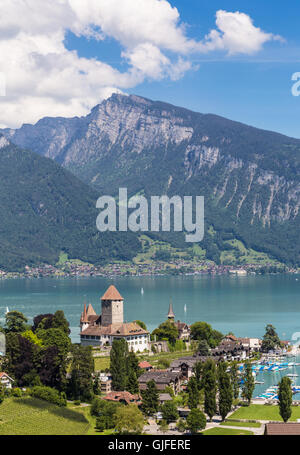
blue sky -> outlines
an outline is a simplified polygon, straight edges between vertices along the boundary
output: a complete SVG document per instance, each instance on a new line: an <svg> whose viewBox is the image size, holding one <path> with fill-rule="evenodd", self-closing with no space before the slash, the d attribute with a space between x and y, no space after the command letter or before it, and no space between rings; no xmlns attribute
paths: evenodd
<svg viewBox="0 0 300 455"><path fill-rule="evenodd" d="M178 9L181 18L187 25L187 33L189 37L199 39L214 27L216 10L239 11L248 14L253 20L255 25L268 32L279 34L287 41L283 43L267 43L261 51L251 56L240 55L228 56L221 54L194 56L193 61L200 69L188 72L179 80L146 81L126 91L157 100L162 100L200 112L217 114L265 129L275 130L296 137L300 137L300 97L293 97L291 93L292 82L291 77L294 72L300 71L300 34L299 29L300 3L295 0L289 0L288 5L281 0L247 0L241 1L187 0L173 0L169 2ZM121 47L113 38L99 44L95 41L78 38L70 34L67 39L67 47L79 50L81 55L99 57L123 70L126 66L120 55Z"/></svg>
<svg viewBox="0 0 300 455"><path fill-rule="evenodd" d="M292 74L300 71L300 37L299 28L300 0L238 0L112 0L62 0L28 0L32 5L31 11L20 11L23 2L16 0L13 7L8 0L4 0L10 13L9 20L4 17L5 29L0 29L6 47L0 51L0 71L7 71L7 97L0 99L3 114L0 118L0 126L12 126L25 122L34 122L45 115L56 116L85 115L96 104L116 90L167 102L205 113L213 113L262 128L277 131L300 138L299 116L300 110L300 97L291 96ZM21 43L24 49L22 58L18 52ZM37 25L35 17L41 18L41 26ZM19 3L18 13L12 9ZM238 30L232 35L234 26Z"/></svg>

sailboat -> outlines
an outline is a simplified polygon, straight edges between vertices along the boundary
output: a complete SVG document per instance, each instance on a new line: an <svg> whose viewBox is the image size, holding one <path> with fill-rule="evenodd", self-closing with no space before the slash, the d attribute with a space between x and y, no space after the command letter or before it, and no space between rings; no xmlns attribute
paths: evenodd
<svg viewBox="0 0 300 455"><path fill-rule="evenodd" d="M6 307L6 311L5 314L9 313L9 309L10 308Z"/></svg>
<svg viewBox="0 0 300 455"><path fill-rule="evenodd" d="M187 307L185 303L184 307L184 311L186 314L187 310Z"/></svg>
<svg viewBox="0 0 300 455"><path fill-rule="evenodd" d="M145 294L144 293L144 290L142 286L141 291L141 295Z"/></svg>

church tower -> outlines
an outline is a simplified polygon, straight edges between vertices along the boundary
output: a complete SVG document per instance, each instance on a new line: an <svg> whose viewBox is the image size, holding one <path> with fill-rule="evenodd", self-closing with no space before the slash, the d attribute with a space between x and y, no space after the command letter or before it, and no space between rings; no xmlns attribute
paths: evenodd
<svg viewBox="0 0 300 455"><path fill-rule="evenodd" d="M174 322L175 316L173 309L172 302L171 300L170 302L168 314L168 319L170 322Z"/></svg>
<svg viewBox="0 0 300 455"><path fill-rule="evenodd" d="M123 305L124 299L119 293L115 286L111 285L104 294L101 299L101 306L102 310L101 317L101 325L106 326L117 323L122 324L124 321L124 316Z"/></svg>

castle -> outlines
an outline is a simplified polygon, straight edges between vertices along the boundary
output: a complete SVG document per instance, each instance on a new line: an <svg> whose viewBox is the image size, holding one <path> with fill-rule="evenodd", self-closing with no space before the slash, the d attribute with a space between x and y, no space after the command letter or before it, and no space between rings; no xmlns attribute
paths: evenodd
<svg viewBox="0 0 300 455"><path fill-rule="evenodd" d="M149 332L140 327L136 322L124 323L124 300L118 291L112 284L104 294L101 299L101 315L97 315L91 304L87 307L84 303L84 309L81 315L80 322L80 326L81 330L80 335L81 344L93 346L111 346L114 340L123 338L127 341L129 350L134 352L148 350L150 346L150 336Z"/></svg>

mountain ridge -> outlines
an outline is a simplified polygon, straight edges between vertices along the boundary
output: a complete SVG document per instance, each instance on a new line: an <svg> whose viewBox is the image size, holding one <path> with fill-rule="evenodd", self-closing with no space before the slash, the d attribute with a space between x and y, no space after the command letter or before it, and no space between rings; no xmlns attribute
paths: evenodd
<svg viewBox="0 0 300 455"><path fill-rule="evenodd" d="M206 226L213 226L216 231L221 232L219 241L207 235L203 245L208 248L207 241L218 249L230 233L251 247L267 252L286 262L299 263L300 250L297 241L297 232L300 226L299 216L300 200L300 140L257 128L210 114L202 114L166 103L132 95L127 96L116 94L94 107L86 117L67 119L44 118L35 125L22 127L18 130L4 130L5 136L18 145L55 160L100 193L116 195L120 186L127 186L130 195L142 192L147 196L158 194L203 195L206 199Z"/></svg>

